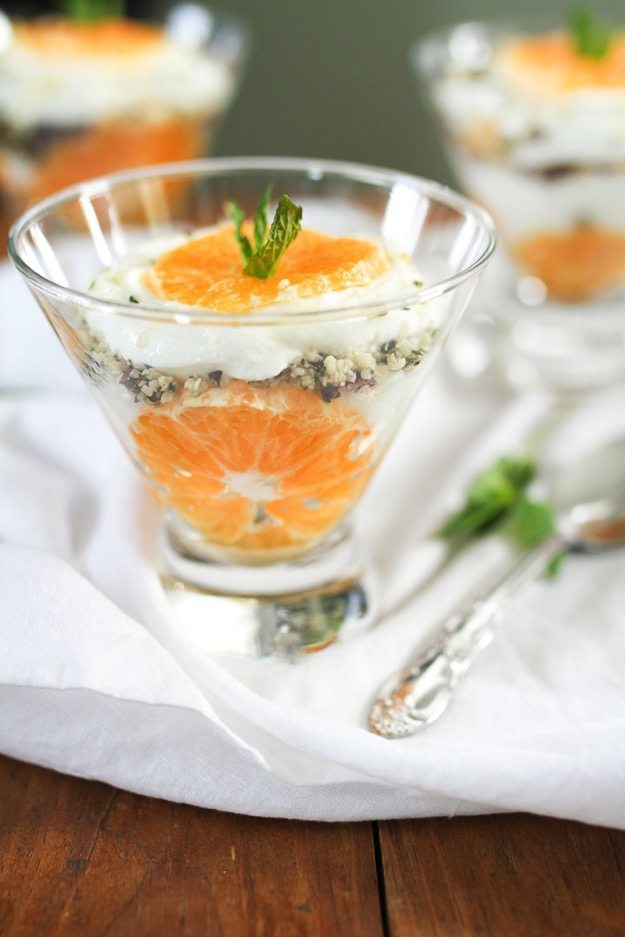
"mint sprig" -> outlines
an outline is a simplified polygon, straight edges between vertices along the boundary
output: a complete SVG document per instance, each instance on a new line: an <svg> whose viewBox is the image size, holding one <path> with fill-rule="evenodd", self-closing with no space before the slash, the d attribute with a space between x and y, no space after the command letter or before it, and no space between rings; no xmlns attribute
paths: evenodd
<svg viewBox="0 0 625 937"><path fill-rule="evenodd" d="M467 488L465 503L460 509L449 517L436 534L443 539L468 538L479 536L489 531L491 527L503 520L517 504L528 486L535 476L536 470L534 465L529 459L502 457L491 466L474 477Z"/></svg>
<svg viewBox="0 0 625 937"><path fill-rule="evenodd" d="M569 18L570 27L575 49L579 55L597 60L604 58L610 49L613 39L613 32L604 24L597 20L589 9L583 8L576 8L571 11Z"/></svg>
<svg viewBox="0 0 625 937"><path fill-rule="evenodd" d="M243 274L262 279L266 279L274 275L277 269L280 259L301 230L302 208L294 203L287 195L281 195L272 222L267 233L268 225L267 211L272 188L267 188L257 206L254 219L253 234L254 246L243 232L243 224L245 220L245 211L236 203L231 201L227 203L227 211L234 224L236 237L243 262Z"/></svg>
<svg viewBox="0 0 625 937"><path fill-rule="evenodd" d="M62 13L69 18L81 22L92 22L104 19L121 17L124 13L125 5L124 0L58 0L58 6Z"/></svg>
<svg viewBox="0 0 625 937"><path fill-rule="evenodd" d="M531 548L544 540L555 531L555 518L553 510L548 503L531 499L527 495L528 487L535 477L537 471L535 463L526 458L501 457L491 466L474 477L468 486L465 501L461 508L450 516L437 532L437 536L448 541L457 548L494 531L501 533L523 549ZM558 570L561 560L560 555L549 564L545 575L554 576Z"/></svg>

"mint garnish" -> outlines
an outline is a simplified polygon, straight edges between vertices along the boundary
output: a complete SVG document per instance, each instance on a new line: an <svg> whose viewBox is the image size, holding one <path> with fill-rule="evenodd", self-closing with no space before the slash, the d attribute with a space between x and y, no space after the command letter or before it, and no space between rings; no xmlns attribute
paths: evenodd
<svg viewBox="0 0 625 937"><path fill-rule="evenodd" d="M576 52L585 57L598 60L604 57L608 52L612 43L613 37L612 31L594 17L591 11L585 8L574 8L570 14L570 28Z"/></svg>
<svg viewBox="0 0 625 937"><path fill-rule="evenodd" d="M69 18L81 22L91 22L104 19L115 18L123 16L125 4L124 0L58 0L58 6L62 13Z"/></svg>
<svg viewBox="0 0 625 937"><path fill-rule="evenodd" d="M271 191L269 187L261 198L256 209L253 229L254 247L242 229L245 219L245 212L236 202L227 202L227 209L235 227L235 234L244 264L243 273L261 279L267 279L275 273L281 258L301 230L302 208L294 203L287 195L282 195L278 202L275 214L268 233L267 210Z"/></svg>
<svg viewBox="0 0 625 937"><path fill-rule="evenodd" d="M530 459L502 457L486 470L475 476L468 486L464 505L447 519L436 535L458 547L491 532L498 531L525 550L535 546L555 532L555 519L553 510L548 503L527 498L527 488L536 475L536 466ZM547 566L546 575L553 576L557 573L561 560L559 555Z"/></svg>

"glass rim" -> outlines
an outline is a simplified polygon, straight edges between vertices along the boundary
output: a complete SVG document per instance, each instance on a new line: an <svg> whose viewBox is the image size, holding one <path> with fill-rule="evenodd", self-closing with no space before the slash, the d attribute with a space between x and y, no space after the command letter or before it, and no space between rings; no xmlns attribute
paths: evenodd
<svg viewBox="0 0 625 937"><path fill-rule="evenodd" d="M392 309L404 305L424 304L449 292L476 276L490 258L496 246L496 226L487 211L446 185L405 172L357 163L330 160L282 157L226 157L174 162L113 173L72 185L28 208L13 224L8 235L8 251L13 264L30 286L49 297L79 307L137 320L166 322L182 324L251 326L304 323L379 314L381 307ZM429 199L472 219L485 235L485 246L477 258L460 271L428 285L386 298L334 306L302 312L276 311L269 313L223 313L194 306L177 305L175 309L146 303L134 304L101 298L54 281L34 270L21 254L18 244L26 234L53 212L83 199L90 200L104 195L113 189L140 182L188 176L202 177L252 174L264 171L305 173L311 180L333 175L365 183L384 185L405 183Z"/></svg>
<svg viewBox="0 0 625 937"><path fill-rule="evenodd" d="M161 7L159 16L149 16L146 22L153 22L167 26L167 19L175 9L187 6L198 7L208 18L211 25L211 32L205 39L207 49L213 47L231 69L244 69L253 48L253 32L250 24L247 19L235 12L214 6L212 0L208 3L203 3L198 0L171 0ZM224 45L224 35L226 31L230 41ZM232 44L232 36L236 37L236 45Z"/></svg>
<svg viewBox="0 0 625 937"><path fill-rule="evenodd" d="M167 27L167 19L174 9L187 6L196 7L204 13L211 23L212 31L206 38L207 45L218 44L222 39L221 33L226 27L235 33L239 44L237 48L232 50L232 61L244 60L248 55L253 44L253 38L252 29L247 19L235 12L214 6L211 1L207 4L197 0L169 0L160 6L156 12L150 11L149 16L139 18L135 16L125 17L133 23L149 24ZM0 9L0 17L6 20L10 25L24 21L27 17L18 13L9 13ZM54 12L38 14L35 19L55 20L64 18L62 13Z"/></svg>
<svg viewBox="0 0 625 937"><path fill-rule="evenodd" d="M436 44L445 44L453 33L464 28L479 28L490 34L492 38L514 35L532 35L554 30L567 31L568 25L564 17L552 12L542 12L536 15L517 15L513 17L490 17L461 19L431 27L415 37L410 43L407 56L409 64L417 75L428 75L432 69L423 66L422 57L424 51Z"/></svg>

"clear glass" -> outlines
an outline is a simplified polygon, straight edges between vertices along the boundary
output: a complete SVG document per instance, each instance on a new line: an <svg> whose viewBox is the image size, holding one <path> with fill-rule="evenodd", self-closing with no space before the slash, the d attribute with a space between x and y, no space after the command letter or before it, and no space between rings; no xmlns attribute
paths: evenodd
<svg viewBox="0 0 625 937"><path fill-rule="evenodd" d="M376 611L368 573L351 537L352 513L470 296L494 246L494 227L485 212L440 185L399 173L347 164L273 159L211 160L122 174L80 186L29 211L12 229L9 251L66 350L97 397L124 446L152 486L163 519L160 552L162 583L203 648L292 655L327 645L342 629L371 621ZM344 304L321 302L304 312L286 302L279 312L218 313L204 308L155 303L98 299L88 290L94 278L141 246L223 222L226 201L242 204L249 217L268 185L303 206L304 226L329 234L373 239L412 259L421 281L360 303L348 289ZM129 221L123 219L129 200L135 206Z"/></svg>
<svg viewBox="0 0 625 937"><path fill-rule="evenodd" d="M3 249L10 224L27 206L79 181L121 170L210 155L216 126L237 92L249 44L248 27L238 18L215 12L200 3L182 2L165 7L161 18L149 23L127 20L109 20L86 23L55 17L10 21L3 16L0 22L0 238Z"/></svg>
<svg viewBox="0 0 625 937"><path fill-rule="evenodd" d="M511 382L522 385L540 383L567 390L582 390L625 378L625 134L625 88L584 87L565 90L550 88L549 63L536 54L521 61L509 44L523 36L554 34L555 26L468 22L421 38L411 49L411 62L438 117L450 162L462 189L492 213L505 251L499 254L480 295L481 335L488 343L495 364ZM462 370L462 345L453 354ZM464 362L470 370L470 350Z"/></svg>

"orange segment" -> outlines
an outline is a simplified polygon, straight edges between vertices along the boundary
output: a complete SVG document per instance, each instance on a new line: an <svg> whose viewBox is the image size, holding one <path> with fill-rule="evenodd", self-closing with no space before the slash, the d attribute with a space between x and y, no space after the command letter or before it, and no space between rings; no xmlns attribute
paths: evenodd
<svg viewBox="0 0 625 937"><path fill-rule="evenodd" d="M590 227L585 227L566 232L542 232L517 243L514 248L519 262L532 274L544 282L553 298L568 301L581 301L625 281L625 233Z"/></svg>
<svg viewBox="0 0 625 937"><path fill-rule="evenodd" d="M581 55L576 51L572 39L567 33L556 32L542 35L514 39L504 44L498 55L498 63L503 66L508 77L529 93L540 96L578 91L591 88L618 89L625 87L625 34L617 35L603 58L595 59Z"/></svg>
<svg viewBox="0 0 625 937"><path fill-rule="evenodd" d="M243 313L269 305L277 300L284 289L289 288L289 297L305 298L319 296L326 292L367 285L390 268L389 260L382 249L370 241L353 238L335 237L304 228L281 258L276 275L264 280L243 274L241 258L232 226L226 225L202 237L191 241L169 252L158 259L148 277L149 286L159 298L227 313Z"/></svg>
<svg viewBox="0 0 625 937"><path fill-rule="evenodd" d="M297 387L281 385L260 389L235 381L225 388L211 390L198 405L164 407L141 414L130 428L141 460L151 478L159 485L165 501L215 545L247 551L290 549L304 549L331 530L355 502L370 475L373 452L373 435L358 411L323 403L319 397Z"/></svg>
<svg viewBox="0 0 625 937"><path fill-rule="evenodd" d="M38 200L80 181L122 169L138 168L145 165L196 158L203 150L205 125L202 121L182 118L177 118L151 124L127 121L117 121L101 125L61 140L49 148L38 164L36 180L28 191L28 200Z"/></svg>
<svg viewBox="0 0 625 937"><path fill-rule="evenodd" d="M29 21L18 21L14 23L14 33L17 42L28 49L43 55L58 57L132 57L151 50L166 39L164 30L156 25L115 18L86 22L52 17Z"/></svg>

